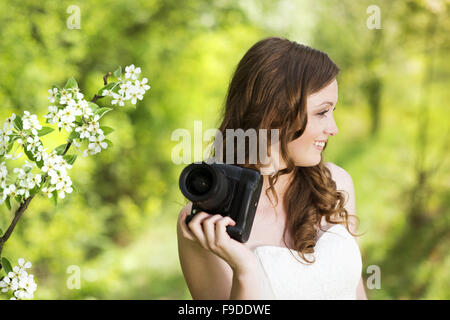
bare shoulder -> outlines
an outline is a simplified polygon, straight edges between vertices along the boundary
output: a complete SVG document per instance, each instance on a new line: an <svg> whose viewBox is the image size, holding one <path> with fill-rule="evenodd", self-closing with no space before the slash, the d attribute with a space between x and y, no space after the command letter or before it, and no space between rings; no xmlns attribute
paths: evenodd
<svg viewBox="0 0 450 320"><path fill-rule="evenodd" d="M335 182L338 190L340 190L349 191L345 189L347 189L351 186L352 187L353 183L351 175L344 169L341 167L331 162L326 162L325 165L330 171L332 176L332 178Z"/></svg>
<svg viewBox="0 0 450 320"><path fill-rule="evenodd" d="M346 170L339 166L331 162L327 162L324 166L328 167L331 173L332 177L336 184L336 189L343 192L345 197L345 202L344 207L350 215L356 215L355 193L354 188L353 181L351 176Z"/></svg>

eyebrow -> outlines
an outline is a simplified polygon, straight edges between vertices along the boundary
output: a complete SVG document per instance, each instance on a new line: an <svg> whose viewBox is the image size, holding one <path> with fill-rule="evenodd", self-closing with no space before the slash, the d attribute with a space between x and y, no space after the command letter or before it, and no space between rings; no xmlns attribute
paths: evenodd
<svg viewBox="0 0 450 320"><path fill-rule="evenodd" d="M325 104L328 104L332 106L334 105L334 102L330 101L325 101L315 106L315 108L323 107Z"/></svg>

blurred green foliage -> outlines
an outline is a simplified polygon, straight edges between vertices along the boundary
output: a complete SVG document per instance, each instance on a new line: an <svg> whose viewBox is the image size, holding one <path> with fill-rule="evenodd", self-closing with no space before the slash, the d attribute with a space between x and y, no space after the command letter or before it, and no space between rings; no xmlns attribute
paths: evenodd
<svg viewBox="0 0 450 320"><path fill-rule="evenodd" d="M178 189L178 176L184 166L171 163L171 150L178 143L170 140L171 134L178 127L193 131L193 120L203 120L203 130L216 127L232 72L243 54L257 41L268 36L281 36L324 50L339 66L339 100L336 116L339 132L325 152L325 159L335 163L351 174L355 186L357 211L361 221L364 281L369 278L368 265L379 265L381 270L381 289L366 289L369 299L450 299L450 265L450 206L448 149L449 135L449 113L445 101L449 100L450 5L448 1L378 1L382 29L368 29L366 22L371 14L366 12L372 1L239 1L176 0L30 1L0 2L0 104L0 119L28 110L41 118L48 111L47 91L53 84L62 85L72 75L88 98L102 86L102 77L106 72L132 63L139 66L152 87L137 108L110 112L102 123L116 129L109 137L115 146L97 156L78 159L70 173L77 190L55 208L43 197L34 198L2 253L14 263L21 256L32 262L37 285L36 299L191 299L179 266L176 239L176 222L179 211L185 202ZM69 290L67 268L72 265L81 267L81 289ZM81 15L81 29L68 29L69 5L79 6ZM0 228L6 230L14 214L2 206L0 210ZM54 147L65 141L56 132L44 137L45 146ZM98 105L109 106L111 100L101 99Z"/></svg>

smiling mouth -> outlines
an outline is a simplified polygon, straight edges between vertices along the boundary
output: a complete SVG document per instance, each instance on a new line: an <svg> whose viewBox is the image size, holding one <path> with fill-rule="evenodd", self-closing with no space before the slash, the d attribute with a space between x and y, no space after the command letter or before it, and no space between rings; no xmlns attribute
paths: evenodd
<svg viewBox="0 0 450 320"><path fill-rule="evenodd" d="M315 141L313 144L315 148L319 150L323 150L326 144L326 142L319 142Z"/></svg>

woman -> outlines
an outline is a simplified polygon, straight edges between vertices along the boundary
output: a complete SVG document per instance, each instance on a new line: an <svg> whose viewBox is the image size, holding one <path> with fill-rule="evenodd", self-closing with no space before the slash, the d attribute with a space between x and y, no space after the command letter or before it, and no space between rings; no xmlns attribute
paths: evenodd
<svg viewBox="0 0 450 320"><path fill-rule="evenodd" d="M190 211L192 202L180 211L177 228L179 253L182 270L193 299L366 299L361 276L362 263L359 248L354 238L356 229L355 203L352 179L345 170L331 163L322 163L322 153L330 136L335 136L338 131L333 115L338 97L337 76L339 69L325 53L286 39L272 37L257 42L244 56L238 65L229 87L220 130L225 137L226 129L279 129L279 142L266 146L270 149L269 158L252 165L247 160L244 166L260 170L264 177L263 187L249 240L243 244L229 237L225 227L236 224L231 218L199 212L187 225L185 220ZM222 162L226 151L222 149Z"/></svg>

